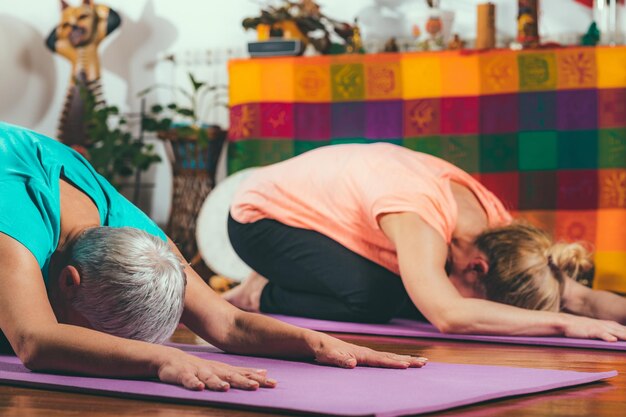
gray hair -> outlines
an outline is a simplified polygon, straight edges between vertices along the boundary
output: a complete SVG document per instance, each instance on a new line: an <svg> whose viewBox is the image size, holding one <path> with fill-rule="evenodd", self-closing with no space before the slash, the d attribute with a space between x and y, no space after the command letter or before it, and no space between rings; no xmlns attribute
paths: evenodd
<svg viewBox="0 0 626 417"><path fill-rule="evenodd" d="M138 229L126 227L122 228L97 227L86 230L74 243L70 263L78 269L81 277L81 284L72 302L73 307L87 319L95 330L126 338L156 343L163 343L172 335L182 315L186 282L184 268L179 257L172 252L167 242Z"/></svg>

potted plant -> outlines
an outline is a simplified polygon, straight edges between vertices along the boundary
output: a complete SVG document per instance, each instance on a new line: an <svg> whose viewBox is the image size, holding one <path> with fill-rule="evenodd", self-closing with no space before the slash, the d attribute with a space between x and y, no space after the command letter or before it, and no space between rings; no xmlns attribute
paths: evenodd
<svg viewBox="0 0 626 417"><path fill-rule="evenodd" d="M76 145L72 147L83 155L92 165L96 171L102 175L118 189L122 186L123 180L132 176L139 172L146 171L152 164L161 160L159 156L155 153L152 145L144 143L134 138L129 129L126 117L120 115L119 110L116 106L101 105L92 91L85 87L81 87L80 92L84 105L84 116L86 140L84 146Z"/></svg>
<svg viewBox="0 0 626 417"><path fill-rule="evenodd" d="M209 85L208 83L196 80L192 73L188 73L191 89L163 84L157 84L147 88L138 93L141 98L156 90L161 89L177 90L186 99L187 103L181 105L176 102L171 102L167 104L155 104L150 107L150 111L142 117L142 123L144 130L154 132L162 139L187 139L197 141L200 147L206 147L211 140L215 139L214 131L220 128L214 125L208 125L202 121L201 111L208 105L219 106L224 106L221 93L226 90L226 86L218 85ZM212 97L212 103L208 101Z"/></svg>
<svg viewBox="0 0 626 417"><path fill-rule="evenodd" d="M185 257L192 260L192 264L200 264L195 235L196 219L202 204L215 183L215 176L221 151L226 139L226 131L218 126L204 123L203 115L206 109L212 106L226 106L224 101L225 86L208 84L197 80L190 72L188 78L191 87L185 87L157 84L142 91L138 94L143 97L158 89L176 90L183 98L182 102L161 103L152 105L147 113L142 116L142 126L145 131L153 132L165 142L173 172L172 207L167 227L168 235L176 242Z"/></svg>

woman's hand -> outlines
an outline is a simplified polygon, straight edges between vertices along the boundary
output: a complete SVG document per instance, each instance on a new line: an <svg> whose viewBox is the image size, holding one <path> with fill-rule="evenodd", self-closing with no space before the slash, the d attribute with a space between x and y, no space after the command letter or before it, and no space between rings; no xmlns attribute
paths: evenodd
<svg viewBox="0 0 626 417"><path fill-rule="evenodd" d="M421 367L425 365L428 360L422 357L416 357L376 351L372 349L351 344L329 336L323 335L313 346L315 360L319 363L347 368L355 368L357 365L366 366L402 369L412 367Z"/></svg>
<svg viewBox="0 0 626 417"><path fill-rule="evenodd" d="M566 318L563 332L566 337L592 339L599 339L610 342L614 342L620 340L626 340L626 327L614 321L596 319L568 314L564 314Z"/></svg>
<svg viewBox="0 0 626 417"><path fill-rule="evenodd" d="M215 391L227 391L230 387L246 390L255 390L260 387L267 388L273 388L277 385L277 381L266 377L267 370L262 369L242 368L215 361L205 360L181 351L176 351L175 355L170 355L158 369L158 376L161 381L172 384L179 385L191 390L200 390L207 389Z"/></svg>

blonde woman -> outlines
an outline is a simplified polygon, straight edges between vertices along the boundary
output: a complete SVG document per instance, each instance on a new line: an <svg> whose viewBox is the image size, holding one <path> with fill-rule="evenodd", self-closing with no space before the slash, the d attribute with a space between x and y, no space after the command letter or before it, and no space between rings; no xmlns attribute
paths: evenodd
<svg viewBox="0 0 626 417"><path fill-rule="evenodd" d="M579 274L588 273L592 267L589 255L580 244L554 244L545 233L532 226L515 222L499 200L466 172L438 158L389 143L340 145L320 148L284 162L256 170L239 188L232 204L229 221L230 240L237 253L257 273L224 296L230 302L246 310L295 315L325 319L364 322L385 322L395 315L420 313L442 332L520 335L558 335L614 341L626 338L626 301L621 297L604 291L593 291L575 281Z"/></svg>

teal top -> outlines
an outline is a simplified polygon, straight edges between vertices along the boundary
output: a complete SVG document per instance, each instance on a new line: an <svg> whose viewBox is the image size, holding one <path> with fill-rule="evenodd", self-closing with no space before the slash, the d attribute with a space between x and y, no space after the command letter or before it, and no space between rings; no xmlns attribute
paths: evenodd
<svg viewBox="0 0 626 417"><path fill-rule="evenodd" d="M58 244L60 233L60 178L62 177L78 188L93 200L99 212L101 225L115 227L134 227L166 240L166 236L153 221L125 198L79 154L65 145L45 136L26 129L0 122L0 231L21 243L35 256L45 281L47 281L49 261Z"/></svg>

